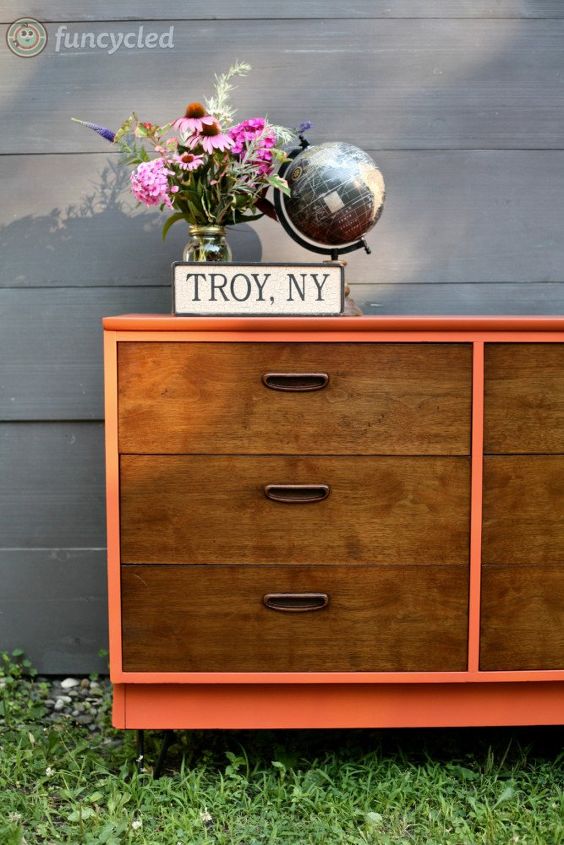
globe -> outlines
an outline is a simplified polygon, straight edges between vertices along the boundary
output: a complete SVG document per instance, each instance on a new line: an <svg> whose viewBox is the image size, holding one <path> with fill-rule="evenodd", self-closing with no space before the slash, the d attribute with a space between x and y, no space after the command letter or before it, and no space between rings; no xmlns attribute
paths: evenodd
<svg viewBox="0 0 564 845"><path fill-rule="evenodd" d="M366 245L362 238L377 222L382 212L385 196L385 187L382 173L368 154L352 144L339 142L331 142L308 146L292 154L292 159L280 172L287 181L291 192L290 196L278 195L275 199L281 221L290 235L304 246L317 252L342 252Z"/></svg>

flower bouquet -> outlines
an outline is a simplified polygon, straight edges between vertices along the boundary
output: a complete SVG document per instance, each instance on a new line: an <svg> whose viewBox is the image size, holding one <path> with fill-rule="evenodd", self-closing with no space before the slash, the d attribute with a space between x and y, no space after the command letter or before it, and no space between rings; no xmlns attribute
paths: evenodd
<svg viewBox="0 0 564 845"><path fill-rule="evenodd" d="M271 124L267 118L257 117L235 123L230 99L234 77L244 76L251 70L250 65L238 62L216 78L213 97L188 104L184 115L162 126L140 121L133 113L115 133L97 124L73 119L95 131L120 149L127 165L134 167L130 177L131 190L140 203L173 212L163 225L163 239L173 223L183 219L189 226L192 239L184 250L183 259L189 261L230 260L231 254L225 239L225 226L256 220L265 214L276 220L275 206L265 197L269 187L275 187L289 195L288 183L276 173L277 166L289 158L281 147L312 126L305 123L295 130Z"/></svg>

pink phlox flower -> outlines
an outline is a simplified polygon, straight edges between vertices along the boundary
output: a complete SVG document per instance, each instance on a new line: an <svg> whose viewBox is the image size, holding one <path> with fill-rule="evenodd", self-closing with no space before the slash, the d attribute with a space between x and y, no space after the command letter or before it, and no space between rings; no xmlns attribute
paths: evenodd
<svg viewBox="0 0 564 845"><path fill-rule="evenodd" d="M257 165L257 169L260 174L268 174L272 169L272 154L270 150L276 145L276 135L272 132L265 132L266 123L265 119L260 117L246 120L233 127L228 131L234 142L232 153L242 156L250 142L255 142L256 148L252 156L251 162Z"/></svg>
<svg viewBox="0 0 564 845"><path fill-rule="evenodd" d="M130 176L131 189L137 200L148 206L164 204L171 209L172 205L169 194L175 192L169 187L168 176L175 174L167 165L166 161L160 158L140 163Z"/></svg>

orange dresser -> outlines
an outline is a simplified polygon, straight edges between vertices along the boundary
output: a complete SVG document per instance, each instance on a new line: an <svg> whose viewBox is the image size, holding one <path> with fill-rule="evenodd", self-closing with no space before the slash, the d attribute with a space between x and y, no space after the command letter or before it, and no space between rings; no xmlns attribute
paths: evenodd
<svg viewBox="0 0 564 845"><path fill-rule="evenodd" d="M564 722L564 318L491 317L187 318L131 315L104 319L110 658L116 728L387 727L550 724Z"/></svg>

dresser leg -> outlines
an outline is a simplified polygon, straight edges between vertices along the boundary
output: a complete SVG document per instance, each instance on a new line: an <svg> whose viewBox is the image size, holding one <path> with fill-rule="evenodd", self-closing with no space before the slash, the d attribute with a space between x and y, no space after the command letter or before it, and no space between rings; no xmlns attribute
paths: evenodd
<svg viewBox="0 0 564 845"><path fill-rule="evenodd" d="M144 730L142 729L137 730L136 747L136 764L138 773L140 774L144 772Z"/></svg>
<svg viewBox="0 0 564 845"><path fill-rule="evenodd" d="M157 780L161 776L164 765L166 761L167 754L170 747L173 743L175 738L175 734L173 730L165 730L160 752L153 772L153 779Z"/></svg>

